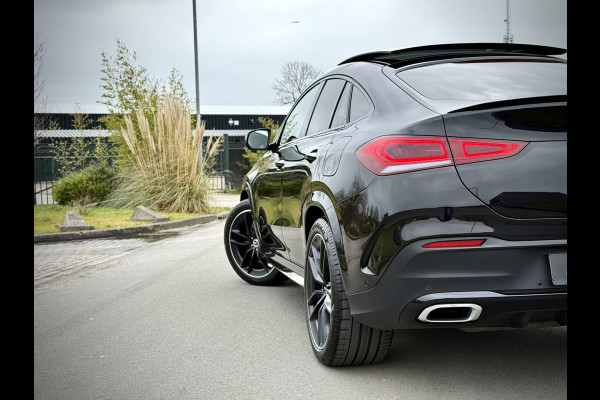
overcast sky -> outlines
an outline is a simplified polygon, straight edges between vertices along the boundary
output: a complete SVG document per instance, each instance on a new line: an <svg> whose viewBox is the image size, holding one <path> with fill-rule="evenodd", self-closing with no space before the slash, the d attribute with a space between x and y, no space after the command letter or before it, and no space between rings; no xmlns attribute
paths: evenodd
<svg viewBox="0 0 600 400"><path fill-rule="evenodd" d="M452 42L501 42L506 31L506 0L498 0L197 0L200 98L200 105L274 105L274 93L271 87L281 68L287 61L298 60L307 62L324 72L348 57L370 51ZM137 53L139 64L145 66L153 77L166 79L171 68L175 67L183 74L185 87L191 97L195 96L193 21L192 0L34 0L34 37L45 42L46 50L43 69L44 91L48 103L95 103L101 98L100 77L101 52L115 54L117 37L130 49ZM515 42L567 47L567 0L513 0L510 5L511 32Z"/></svg>

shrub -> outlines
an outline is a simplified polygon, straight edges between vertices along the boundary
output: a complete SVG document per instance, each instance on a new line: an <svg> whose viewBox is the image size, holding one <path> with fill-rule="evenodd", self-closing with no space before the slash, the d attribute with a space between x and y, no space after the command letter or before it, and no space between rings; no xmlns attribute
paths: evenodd
<svg viewBox="0 0 600 400"><path fill-rule="evenodd" d="M215 155L222 141L222 137L216 140L210 137L203 151L202 166L197 162L204 133L204 120L196 124L196 135L192 135L190 111L176 99L168 96L159 106L158 112L154 115L152 125L142 111L137 113L137 127L129 115L125 115L126 128L122 128L122 136L130 152L128 162L122 164L119 169L117 186L104 203L105 205L120 208L130 208L141 205L155 209L173 212L184 212L203 213L208 211L209 186L205 172L214 161Z"/></svg>
<svg viewBox="0 0 600 400"><path fill-rule="evenodd" d="M71 173L66 176L53 185L52 191L54 199L61 205L88 204L102 202L114 188L115 184L116 170L112 167L94 165L75 172Z"/></svg>

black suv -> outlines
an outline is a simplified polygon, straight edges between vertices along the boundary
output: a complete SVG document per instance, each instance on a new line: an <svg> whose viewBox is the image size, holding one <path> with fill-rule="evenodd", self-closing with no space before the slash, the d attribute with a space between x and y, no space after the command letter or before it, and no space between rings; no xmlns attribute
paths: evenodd
<svg viewBox="0 0 600 400"><path fill-rule="evenodd" d="M326 365L366 364L381 361L389 350L394 329L453 327L464 328L567 325L567 66L564 49L523 44L471 43L420 47L362 54L346 60L317 79L294 105L276 134L262 128L248 133L247 147L254 150L268 150L245 176L239 204L229 214L225 227L224 241L228 258L238 276L255 285L274 285L289 279L305 287L305 308L310 342L317 358Z"/></svg>

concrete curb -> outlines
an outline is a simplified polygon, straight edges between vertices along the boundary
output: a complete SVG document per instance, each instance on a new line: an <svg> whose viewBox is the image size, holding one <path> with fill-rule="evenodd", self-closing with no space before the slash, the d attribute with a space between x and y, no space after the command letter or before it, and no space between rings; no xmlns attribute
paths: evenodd
<svg viewBox="0 0 600 400"><path fill-rule="evenodd" d="M34 243L40 243L62 241L91 239L117 237L121 237L146 233L150 233L162 230L178 228L194 225L203 224L214 221L218 219L225 219L230 212L223 212L218 214L208 215L157 223L117 228L71 232L54 233L34 235Z"/></svg>

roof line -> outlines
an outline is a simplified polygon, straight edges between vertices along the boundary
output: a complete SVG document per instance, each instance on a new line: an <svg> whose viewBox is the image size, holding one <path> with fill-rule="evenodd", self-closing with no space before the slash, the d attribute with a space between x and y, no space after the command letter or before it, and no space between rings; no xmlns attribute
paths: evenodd
<svg viewBox="0 0 600 400"><path fill-rule="evenodd" d="M339 65L360 61L375 62L383 63L388 65L395 64L399 62L406 64L417 62L425 58L437 57L438 58L452 58L457 56L472 55L490 55L521 54L543 56L548 56L565 54L567 50L562 48L527 44L503 43L458 43L454 44L440 44L407 48L393 50L369 52L357 55L349 58L339 63Z"/></svg>

